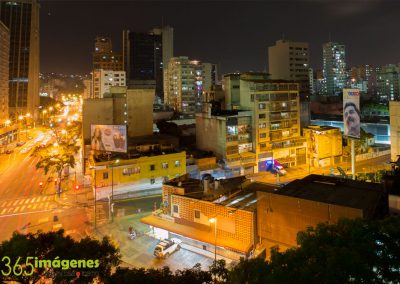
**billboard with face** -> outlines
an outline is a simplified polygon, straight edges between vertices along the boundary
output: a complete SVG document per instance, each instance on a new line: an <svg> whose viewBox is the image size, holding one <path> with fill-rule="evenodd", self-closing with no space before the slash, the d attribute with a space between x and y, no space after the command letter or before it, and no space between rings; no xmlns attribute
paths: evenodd
<svg viewBox="0 0 400 284"><path fill-rule="evenodd" d="M115 152L122 152L127 153L127 130L126 125L91 125L91 146L92 150L100 151Z"/></svg>
<svg viewBox="0 0 400 284"><path fill-rule="evenodd" d="M360 98L360 94L358 89L343 89L343 110L344 132L345 137L360 139L360 109L359 104Z"/></svg>

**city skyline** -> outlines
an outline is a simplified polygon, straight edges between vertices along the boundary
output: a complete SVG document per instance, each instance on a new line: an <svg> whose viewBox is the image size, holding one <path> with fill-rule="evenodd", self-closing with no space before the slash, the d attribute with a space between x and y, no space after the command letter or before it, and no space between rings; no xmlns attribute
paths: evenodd
<svg viewBox="0 0 400 284"><path fill-rule="evenodd" d="M346 45L346 58L348 66L363 64L380 65L400 62L400 57L396 51L400 41L392 36L396 31L396 23L400 21L396 16L400 8L400 4L390 1L377 1L373 0L366 3L358 1L345 2L339 1L286 1L282 3L275 1L245 3L236 1L226 1L204 2L200 1L178 2L163 1L146 3L141 1L117 2L106 1L102 2L88 1L81 2L73 1L41 1L41 72L76 73L86 73L90 71L92 53L96 36L111 36L113 43L113 49L117 52L121 52L122 30L128 28L135 31L144 32L162 24L174 27L174 56L186 56L207 62L213 62L220 65L221 74L238 71L267 71L267 57L268 47L274 45L275 41L282 38L298 41L310 42L310 67L317 69L322 69L322 44L330 40ZM196 22L194 15L200 16ZM381 44L390 41L391 45Z"/></svg>

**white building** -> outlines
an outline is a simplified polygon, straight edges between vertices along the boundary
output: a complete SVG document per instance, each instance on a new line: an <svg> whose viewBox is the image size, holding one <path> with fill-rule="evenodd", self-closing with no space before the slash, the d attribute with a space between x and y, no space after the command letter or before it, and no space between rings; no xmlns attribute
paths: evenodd
<svg viewBox="0 0 400 284"><path fill-rule="evenodd" d="M98 69L93 71L92 75L93 93L93 98L103 98L105 93L106 94L110 93L110 86L126 86L126 78L125 71L117 71Z"/></svg>
<svg viewBox="0 0 400 284"><path fill-rule="evenodd" d="M269 72L271 76L271 79L298 80L308 80L309 64L309 57L308 42L296 42L283 39L276 41L275 45L268 48L268 52Z"/></svg>
<svg viewBox="0 0 400 284"><path fill-rule="evenodd" d="M182 56L180 57L172 57L164 71L164 103L179 112L184 116L194 118L196 112L201 112L202 106L202 95L203 91L210 91L213 84L215 84L216 72L216 65L209 63L202 63L195 60L189 60L188 57Z"/></svg>

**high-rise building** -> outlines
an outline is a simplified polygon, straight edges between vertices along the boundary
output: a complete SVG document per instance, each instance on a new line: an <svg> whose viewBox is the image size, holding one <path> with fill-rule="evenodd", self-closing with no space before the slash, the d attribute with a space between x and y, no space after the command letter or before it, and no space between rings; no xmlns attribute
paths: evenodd
<svg viewBox="0 0 400 284"><path fill-rule="evenodd" d="M333 42L330 42L323 44L323 73L325 81L326 86L325 95L339 95L342 91L342 89L346 86L347 82L347 77L345 57L345 46L341 44Z"/></svg>
<svg viewBox="0 0 400 284"><path fill-rule="evenodd" d="M127 83L130 88L155 88L157 96L163 98L163 67L168 65L169 61L173 56L173 28L168 26L160 28L155 28L147 33L134 32L127 30L123 30L123 52L124 70L126 71L127 79Z"/></svg>
<svg viewBox="0 0 400 284"><path fill-rule="evenodd" d="M112 50L112 42L110 38L106 37L97 37L95 40L95 50L93 53L93 70L100 69L118 71L123 71L123 61L121 53L114 53Z"/></svg>
<svg viewBox="0 0 400 284"><path fill-rule="evenodd" d="M9 31L7 27L0 21L0 125L3 124L6 119L8 119L8 108L9 72L9 58L10 36Z"/></svg>
<svg viewBox="0 0 400 284"><path fill-rule="evenodd" d="M297 42L283 39L276 41L276 45L268 47L268 52L269 72L272 79L295 80L299 85L299 93L301 101L308 100L310 96L309 65L309 50L307 42Z"/></svg>
<svg viewBox="0 0 400 284"><path fill-rule="evenodd" d="M377 96L380 101L385 102L395 100L399 100L400 96L400 65L389 64L381 67L377 74Z"/></svg>
<svg viewBox="0 0 400 284"><path fill-rule="evenodd" d="M11 116L15 117L19 114L25 114L30 113L35 118L37 118L37 112L39 105L39 5L37 0L17 0L13 1L1 1L0 6L0 19L10 31L9 92L9 112Z"/></svg>
<svg viewBox="0 0 400 284"><path fill-rule="evenodd" d="M269 72L271 76L271 79L298 80L308 80L309 56L308 42L296 42L282 39L277 41L275 45L268 48L268 52Z"/></svg>
<svg viewBox="0 0 400 284"><path fill-rule="evenodd" d="M216 65L209 63L202 63L196 60L189 60L188 57L183 56L171 58L168 65L164 71L164 103L179 112L184 116L189 117L194 117L195 112L201 112L202 106L202 95L203 91L210 91L212 85L216 85L212 75L216 73Z"/></svg>
<svg viewBox="0 0 400 284"><path fill-rule="evenodd" d="M103 98L106 94L110 93L111 86L126 86L126 80L125 71L120 71L106 70L101 69L92 71L92 81L93 85L92 88L93 98Z"/></svg>

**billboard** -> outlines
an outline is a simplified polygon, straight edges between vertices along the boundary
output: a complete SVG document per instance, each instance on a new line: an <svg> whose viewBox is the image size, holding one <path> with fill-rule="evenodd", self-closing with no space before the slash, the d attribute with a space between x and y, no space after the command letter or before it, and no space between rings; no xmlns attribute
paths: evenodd
<svg viewBox="0 0 400 284"><path fill-rule="evenodd" d="M91 148L92 150L112 152L122 152L127 153L127 130L126 125L91 125Z"/></svg>
<svg viewBox="0 0 400 284"><path fill-rule="evenodd" d="M343 89L343 110L344 132L344 136L349 138L353 138L360 139L360 106L359 108L360 100L360 94L358 89Z"/></svg>

